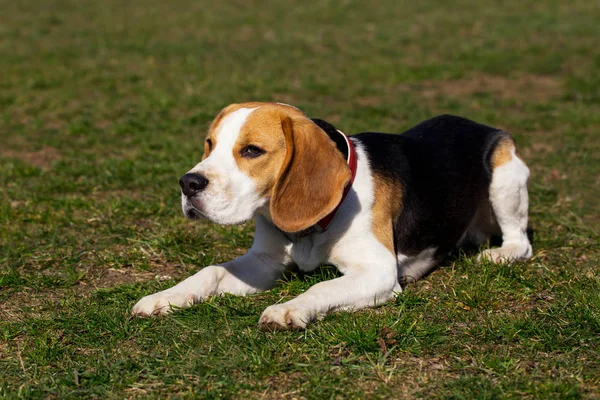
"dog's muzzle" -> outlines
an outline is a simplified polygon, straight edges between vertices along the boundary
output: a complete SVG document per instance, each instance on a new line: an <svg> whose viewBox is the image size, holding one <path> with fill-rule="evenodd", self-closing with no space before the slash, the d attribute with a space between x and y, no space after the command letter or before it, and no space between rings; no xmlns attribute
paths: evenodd
<svg viewBox="0 0 600 400"><path fill-rule="evenodd" d="M197 198L195 203L194 199L196 195L205 189L209 182L207 178L199 174L187 173L180 179L179 183L184 196L183 209L185 216L189 219L195 220L202 217L202 211L198 209Z"/></svg>

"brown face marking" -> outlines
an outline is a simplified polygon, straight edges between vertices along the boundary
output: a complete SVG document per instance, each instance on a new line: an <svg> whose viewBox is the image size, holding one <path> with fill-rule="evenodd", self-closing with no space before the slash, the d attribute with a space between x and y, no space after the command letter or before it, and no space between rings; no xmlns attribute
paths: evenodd
<svg viewBox="0 0 600 400"><path fill-rule="evenodd" d="M402 200L402 189L399 182L394 182L391 179L379 174L374 174L374 204L372 210L372 230L378 240L391 252L395 255L395 250L393 232L393 224L401 213L403 205Z"/></svg>
<svg viewBox="0 0 600 400"><path fill-rule="evenodd" d="M212 122L205 140L205 150L203 155L202 160L206 159L210 154L210 153L216 146L218 137L217 133L217 129L219 125L226 116L240 109L245 108L255 108L260 107L264 105L268 105L270 103L252 102L247 102L249 103L232 104L224 108L215 118ZM213 146L209 146L209 140L212 145Z"/></svg>
<svg viewBox="0 0 600 400"><path fill-rule="evenodd" d="M512 151L516 150L515 149L515 145L513 140L509 137L503 137L496 145L493 151L491 158L491 165L492 169L499 167L507 163L513 159Z"/></svg>
<svg viewBox="0 0 600 400"><path fill-rule="evenodd" d="M270 196L284 161L286 150L285 138L282 127L282 118L294 113L303 116L299 111L292 108L276 104L262 104L249 115L242 128L232 151L239 169L251 178L254 182L258 193L262 196ZM255 158L247 158L242 156L243 149L251 145L262 149L265 153Z"/></svg>

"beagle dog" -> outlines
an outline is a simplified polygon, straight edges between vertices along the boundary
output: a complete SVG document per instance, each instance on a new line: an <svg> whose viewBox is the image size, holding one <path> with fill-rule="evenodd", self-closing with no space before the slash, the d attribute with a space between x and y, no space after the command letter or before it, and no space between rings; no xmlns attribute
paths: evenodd
<svg viewBox="0 0 600 400"><path fill-rule="evenodd" d="M527 234L528 202L527 182L530 171L516 153L515 144L509 133L456 116L442 115L423 122L400 135L366 132L348 137L323 120L309 118L297 108L285 104L252 102L227 106L213 121L205 141L202 160L180 179L183 212L188 219L206 218L220 224L240 224L254 217L256 225L253 245L246 255L222 264L208 266L171 288L142 298L133 308L132 314L147 316L166 313L224 293L246 295L271 289L289 266L296 265L301 271L311 271L323 264L332 264L340 270L341 277L318 283L292 300L267 307L258 321L261 327L271 329L303 329L310 322L335 310L354 310L386 302L402 290L404 283L415 281L431 271L449 252L467 242L482 244L492 235L502 235L502 247L485 250L478 256L498 263L529 259L533 253Z"/></svg>

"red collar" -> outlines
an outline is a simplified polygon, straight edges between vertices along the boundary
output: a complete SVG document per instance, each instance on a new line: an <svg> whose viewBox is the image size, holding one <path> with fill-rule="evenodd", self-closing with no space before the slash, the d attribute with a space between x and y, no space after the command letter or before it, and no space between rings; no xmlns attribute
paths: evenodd
<svg viewBox="0 0 600 400"><path fill-rule="evenodd" d="M322 232L326 230L329 226L331 222L334 218L347 196L354 181L356 175L357 167L357 154L354 146L351 140L342 132L338 130L337 132L341 134L344 138L347 144L348 150L347 164L349 165L351 173L351 178L347 185L345 186L343 194L340 202L335 209L326 216L316 223L316 227Z"/></svg>

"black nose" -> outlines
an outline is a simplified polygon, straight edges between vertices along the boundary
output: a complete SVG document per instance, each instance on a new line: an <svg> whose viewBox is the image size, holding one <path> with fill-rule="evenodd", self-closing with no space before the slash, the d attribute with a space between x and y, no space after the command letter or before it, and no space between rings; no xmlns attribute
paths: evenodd
<svg viewBox="0 0 600 400"><path fill-rule="evenodd" d="M182 191L186 196L191 197L201 191L207 186L209 182L204 176L197 174L187 173L180 179L179 183Z"/></svg>

